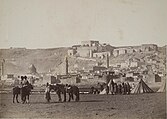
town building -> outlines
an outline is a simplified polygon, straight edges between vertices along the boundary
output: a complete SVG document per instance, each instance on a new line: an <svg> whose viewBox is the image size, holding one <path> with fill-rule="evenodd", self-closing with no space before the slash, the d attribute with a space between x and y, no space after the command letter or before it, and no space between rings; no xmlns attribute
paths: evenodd
<svg viewBox="0 0 167 119"><path fill-rule="evenodd" d="M126 54L130 53L129 54L136 52L144 52L157 51L158 50L158 46L154 44L143 44L140 46L132 46L134 47L130 46L126 47L128 46L120 47L116 47L118 48L114 49L113 54L115 57L119 55Z"/></svg>
<svg viewBox="0 0 167 119"><path fill-rule="evenodd" d="M94 58L98 58L103 59L107 57L108 56L106 55L111 56L111 52L107 51L105 52L101 52L93 53L93 56Z"/></svg>
<svg viewBox="0 0 167 119"><path fill-rule="evenodd" d="M68 52L68 56L76 56L81 57L94 58L92 57L97 58L105 58L107 54L108 54L110 57L113 51L114 47L110 46L112 45L107 44L103 43L105 44L100 44L99 41L90 40L88 41L83 41L82 40L81 45L77 45L71 46L73 47L69 49Z"/></svg>

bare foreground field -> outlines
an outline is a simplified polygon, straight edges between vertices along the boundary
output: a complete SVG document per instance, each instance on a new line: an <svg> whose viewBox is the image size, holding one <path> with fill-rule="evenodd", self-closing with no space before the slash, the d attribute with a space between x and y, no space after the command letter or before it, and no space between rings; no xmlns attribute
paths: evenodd
<svg viewBox="0 0 167 119"><path fill-rule="evenodd" d="M166 119L165 95L165 93L153 93L151 94L129 95L100 95L84 94L79 97L81 98L80 102L69 102L61 103L57 102L58 98L57 99L57 95L52 95L52 98L51 103L46 103L44 99L44 95L39 94L35 94L31 95L30 104L16 104L18 103L13 104L12 101L12 94L0 94L0 104L1 102L0 111L0 117L3 118L46 118L67 119L88 119L86 118L93 119L147 119Z"/></svg>

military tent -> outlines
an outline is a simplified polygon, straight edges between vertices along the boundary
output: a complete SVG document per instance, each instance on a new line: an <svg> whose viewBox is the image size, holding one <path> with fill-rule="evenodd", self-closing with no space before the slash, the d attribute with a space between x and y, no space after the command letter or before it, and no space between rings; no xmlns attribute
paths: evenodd
<svg viewBox="0 0 167 119"><path fill-rule="evenodd" d="M166 83L165 79L162 83L161 87L160 88L157 92L165 92L166 90Z"/></svg>
<svg viewBox="0 0 167 119"><path fill-rule="evenodd" d="M150 93L155 92L150 88L149 88L147 84L141 79L139 82L131 92L132 94L145 93Z"/></svg>
<svg viewBox="0 0 167 119"><path fill-rule="evenodd" d="M107 85L104 85L104 89L98 94L109 94L109 90Z"/></svg>
<svg viewBox="0 0 167 119"><path fill-rule="evenodd" d="M105 88L99 93L102 94L107 94L107 92Z"/></svg>

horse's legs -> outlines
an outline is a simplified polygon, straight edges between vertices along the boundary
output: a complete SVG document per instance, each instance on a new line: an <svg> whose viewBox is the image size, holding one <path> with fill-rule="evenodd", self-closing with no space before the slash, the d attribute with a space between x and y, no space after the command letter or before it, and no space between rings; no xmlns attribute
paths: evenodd
<svg viewBox="0 0 167 119"><path fill-rule="evenodd" d="M64 102L66 102L66 91L63 92L64 96Z"/></svg>
<svg viewBox="0 0 167 119"><path fill-rule="evenodd" d="M76 97L75 101L79 101L79 92L78 92L74 95L76 95Z"/></svg>
<svg viewBox="0 0 167 119"><path fill-rule="evenodd" d="M59 91L57 91L58 99L59 97L59 102L61 102L62 101L61 96L61 92Z"/></svg>
<svg viewBox="0 0 167 119"><path fill-rule="evenodd" d="M27 95L27 103L29 103L29 95Z"/></svg>
<svg viewBox="0 0 167 119"><path fill-rule="evenodd" d="M17 103L19 103L18 98L18 94L16 94L16 99Z"/></svg>
<svg viewBox="0 0 167 119"><path fill-rule="evenodd" d="M68 102L72 101L71 100L71 93L69 91L69 98Z"/></svg>
<svg viewBox="0 0 167 119"><path fill-rule="evenodd" d="M23 94L21 92L21 100L23 103Z"/></svg>
<svg viewBox="0 0 167 119"><path fill-rule="evenodd" d="M22 101L23 105L26 101L26 96L25 94L22 98L24 99L22 100L23 102Z"/></svg>
<svg viewBox="0 0 167 119"><path fill-rule="evenodd" d="M14 102L15 98L15 94L13 94L13 103L16 103Z"/></svg>
<svg viewBox="0 0 167 119"><path fill-rule="evenodd" d="M72 92L71 95L72 100L74 100L74 96Z"/></svg>

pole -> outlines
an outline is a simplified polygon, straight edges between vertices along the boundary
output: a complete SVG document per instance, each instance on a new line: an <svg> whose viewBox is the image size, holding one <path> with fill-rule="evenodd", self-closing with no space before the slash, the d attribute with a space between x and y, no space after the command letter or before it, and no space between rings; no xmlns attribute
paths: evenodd
<svg viewBox="0 0 167 119"><path fill-rule="evenodd" d="M68 75L68 58L66 56L66 75Z"/></svg>
<svg viewBox="0 0 167 119"><path fill-rule="evenodd" d="M107 68L109 68L109 57L107 53Z"/></svg>
<svg viewBox="0 0 167 119"><path fill-rule="evenodd" d="M1 63L1 76L4 76L4 66L5 60L3 59Z"/></svg>

